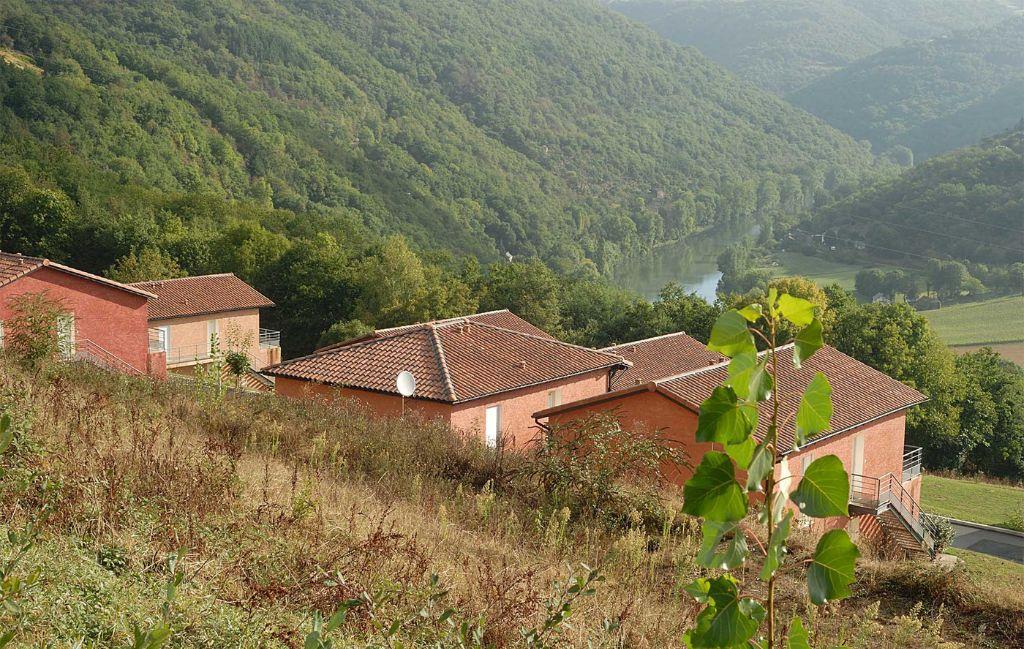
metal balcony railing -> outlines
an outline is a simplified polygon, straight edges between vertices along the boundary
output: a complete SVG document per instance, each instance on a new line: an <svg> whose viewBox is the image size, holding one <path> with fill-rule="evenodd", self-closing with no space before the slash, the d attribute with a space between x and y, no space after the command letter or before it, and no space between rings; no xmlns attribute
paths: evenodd
<svg viewBox="0 0 1024 649"><path fill-rule="evenodd" d="M280 347L280 331L260 328L259 333L259 343L261 348L265 348Z"/></svg>
<svg viewBox="0 0 1024 649"><path fill-rule="evenodd" d="M921 474L922 451L922 447L904 446L904 450L902 470L902 481L906 482Z"/></svg>
<svg viewBox="0 0 1024 649"><path fill-rule="evenodd" d="M187 345L166 349L166 362L168 366L193 362L201 362L210 359L212 355L210 343L196 343L198 344Z"/></svg>

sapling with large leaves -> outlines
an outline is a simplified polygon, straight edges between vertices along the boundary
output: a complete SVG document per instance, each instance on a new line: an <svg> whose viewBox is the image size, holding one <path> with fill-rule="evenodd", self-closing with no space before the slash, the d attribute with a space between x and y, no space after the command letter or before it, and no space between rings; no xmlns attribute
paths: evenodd
<svg viewBox="0 0 1024 649"><path fill-rule="evenodd" d="M780 485L775 470L783 455L795 449L780 447L780 429L792 425L796 447L829 428L832 413L831 388L825 375L817 372L808 384L792 421L781 419L776 377L780 377L780 347L792 342L792 361L797 371L823 344L821 323L811 302L771 289L764 301L722 313L713 327L708 347L730 358L726 378L700 406L696 441L717 443L724 451L707 452L684 488L684 512L703 518L703 542L696 559L705 567L733 571L751 558L747 538L756 531L743 528L753 494L762 494L763 500L756 527L764 530L764 557L757 577L768 584L763 600L744 595L742 582L730 574L695 580L686 591L705 606L684 639L688 647L777 647L780 640L775 597L777 575L784 562L794 512L787 502L787 485ZM833 530L822 536L806 571L809 600L817 605L849 596L858 550L844 530ZM811 462L788 499L803 516L822 518L848 515L849 478L840 460L832 454ZM808 633L798 617L789 625L788 647L808 647ZM791 340L778 340L784 331L798 329ZM765 348L759 354L757 341Z"/></svg>

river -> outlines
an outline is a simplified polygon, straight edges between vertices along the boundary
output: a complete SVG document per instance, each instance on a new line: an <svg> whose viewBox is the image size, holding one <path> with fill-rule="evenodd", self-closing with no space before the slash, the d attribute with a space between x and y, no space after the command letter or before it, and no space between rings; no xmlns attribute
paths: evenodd
<svg viewBox="0 0 1024 649"><path fill-rule="evenodd" d="M648 255L631 259L621 264L614 275L615 282L623 287L637 292L649 299L655 299L663 287L670 282L677 282L688 292L695 292L709 302L715 302L717 284L722 275L718 270L716 260L719 254L730 245L740 240L745 235L723 230L704 233L686 238L678 242L661 246ZM748 230L747 235L757 236L759 227Z"/></svg>

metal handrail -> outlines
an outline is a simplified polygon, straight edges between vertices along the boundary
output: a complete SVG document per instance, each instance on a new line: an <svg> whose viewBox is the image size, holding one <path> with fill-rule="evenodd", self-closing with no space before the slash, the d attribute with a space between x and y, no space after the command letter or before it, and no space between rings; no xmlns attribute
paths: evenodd
<svg viewBox="0 0 1024 649"><path fill-rule="evenodd" d="M265 348L280 347L280 338L281 336L280 331L261 328L259 330L259 343L261 348Z"/></svg>
<svg viewBox="0 0 1024 649"><path fill-rule="evenodd" d="M89 361L102 367L136 376L145 376L145 373L89 339L82 339L75 342L75 350L74 359Z"/></svg>
<svg viewBox="0 0 1024 649"><path fill-rule="evenodd" d="M900 478L889 472L880 478L855 474L850 474L850 504L880 511L884 507L888 507L897 514L906 525L926 546L931 551L934 547L934 542L925 525L923 512L919 504L903 486Z"/></svg>
<svg viewBox="0 0 1024 649"><path fill-rule="evenodd" d="M902 469L902 480L905 482L910 480L921 474L921 468L923 451L922 447L904 446L904 451Z"/></svg>

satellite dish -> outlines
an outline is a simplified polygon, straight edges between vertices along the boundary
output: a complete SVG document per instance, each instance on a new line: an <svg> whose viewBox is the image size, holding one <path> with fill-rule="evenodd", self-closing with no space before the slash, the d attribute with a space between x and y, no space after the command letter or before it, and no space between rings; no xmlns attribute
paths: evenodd
<svg viewBox="0 0 1024 649"><path fill-rule="evenodd" d="M396 378L396 386L399 393L404 397L410 397L414 394L416 387L416 380L413 374L408 371L401 371Z"/></svg>

